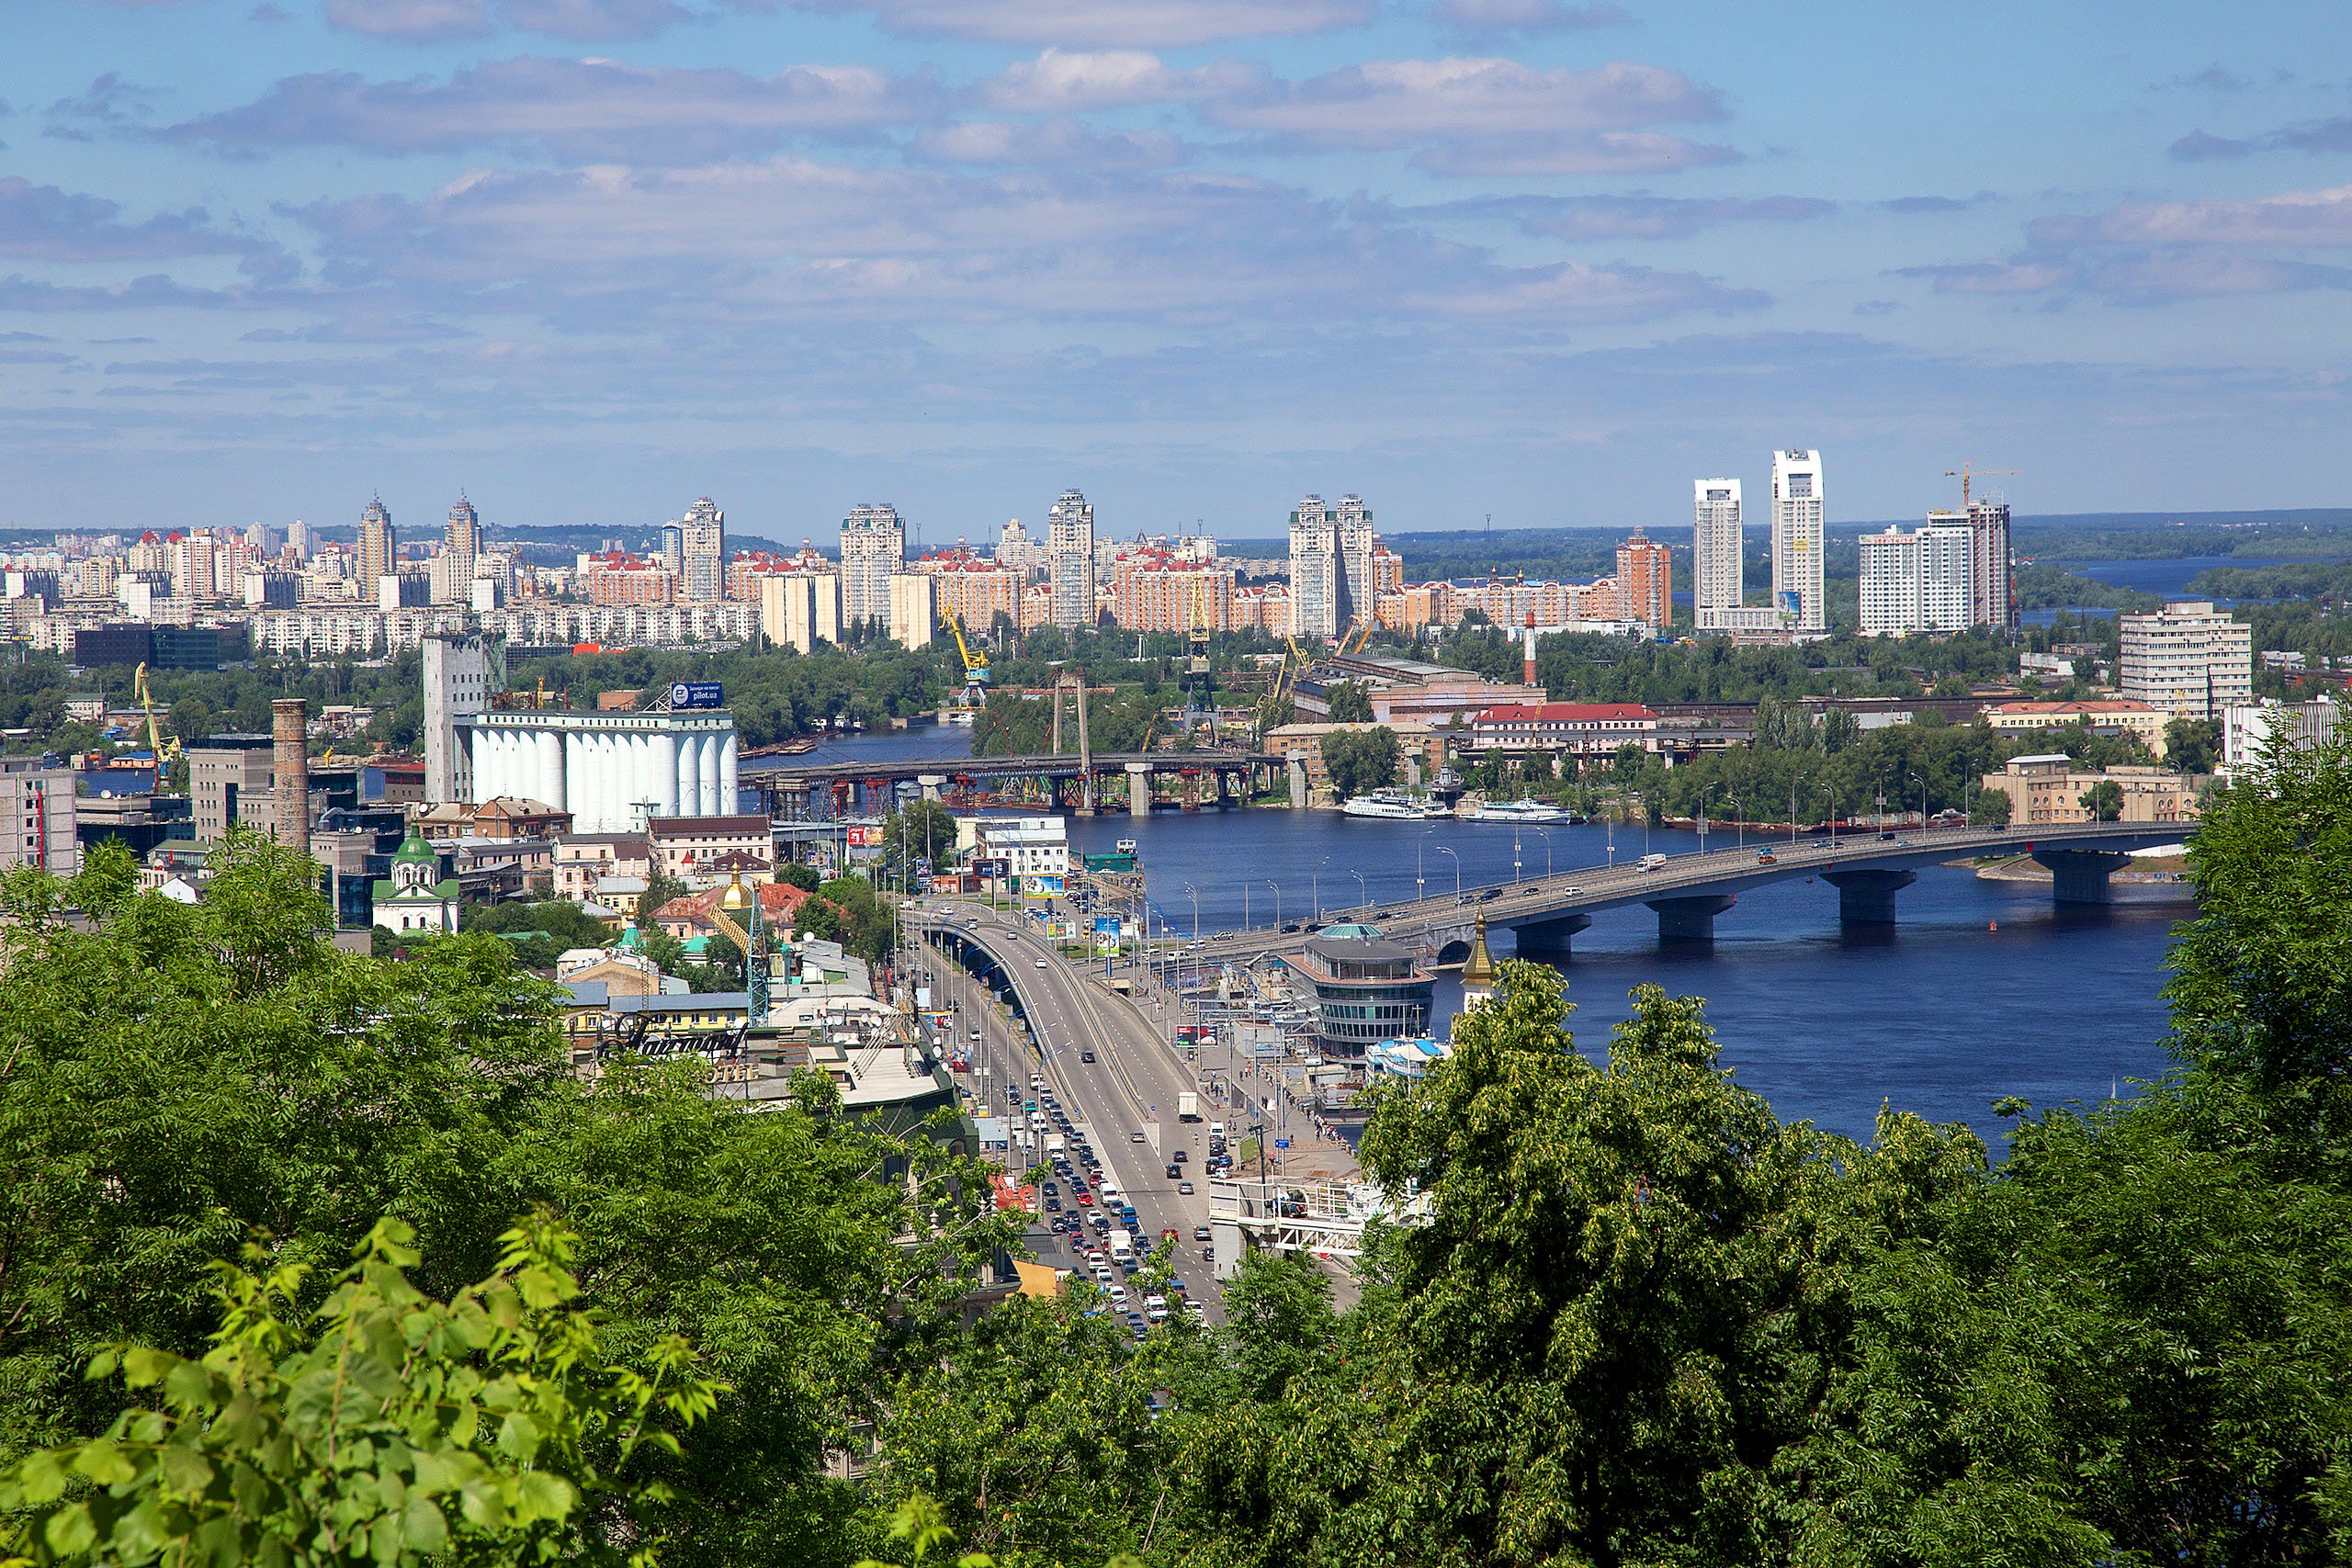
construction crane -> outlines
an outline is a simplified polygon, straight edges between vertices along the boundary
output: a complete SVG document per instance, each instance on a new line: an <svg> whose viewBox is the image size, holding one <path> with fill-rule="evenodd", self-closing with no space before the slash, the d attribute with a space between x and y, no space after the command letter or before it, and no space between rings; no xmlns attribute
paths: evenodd
<svg viewBox="0 0 2352 1568"><path fill-rule="evenodd" d="M710 919L743 953L749 1021L755 1026L765 1024L769 999L768 967L761 900L755 891L745 887L738 874L709 912ZM745 919L741 924L729 912L743 911Z"/></svg>
<svg viewBox="0 0 2352 1568"><path fill-rule="evenodd" d="M944 613L943 623L952 633L964 666L967 680L963 695L966 707L978 707L985 697L985 690L990 679L990 666L985 652L976 652L967 638L959 618L951 607Z"/></svg>
<svg viewBox="0 0 2352 1568"><path fill-rule="evenodd" d="M153 705L145 663L141 662L136 666L134 676L134 694L144 713L150 746L156 762L158 789L162 787L164 772L183 755L177 738L165 738L160 728Z"/></svg>
<svg viewBox="0 0 2352 1568"><path fill-rule="evenodd" d="M1209 671L1208 650L1209 636L1206 587L1204 574L1196 572L1192 577L1189 633L1189 672L1194 676L1204 676Z"/></svg>
<svg viewBox="0 0 2352 1568"><path fill-rule="evenodd" d="M1960 477L1962 480L1963 513L1971 502L1971 482L1973 477L2017 477L2018 470L1983 470L1974 468L1964 461L1961 469L1945 471L1945 477Z"/></svg>
<svg viewBox="0 0 2352 1568"><path fill-rule="evenodd" d="M1374 628L1373 622L1367 620L1358 622L1351 627L1342 638L1338 650L1339 656L1344 657L1360 651L1366 646Z"/></svg>

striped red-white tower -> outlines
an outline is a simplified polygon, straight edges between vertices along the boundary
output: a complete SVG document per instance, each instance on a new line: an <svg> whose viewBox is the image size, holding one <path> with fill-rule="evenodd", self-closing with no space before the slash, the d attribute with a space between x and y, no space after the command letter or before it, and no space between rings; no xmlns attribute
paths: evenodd
<svg viewBox="0 0 2352 1568"><path fill-rule="evenodd" d="M1532 608L1525 613L1523 634L1523 683L1532 687L1537 683L1536 666L1536 641L1535 616Z"/></svg>

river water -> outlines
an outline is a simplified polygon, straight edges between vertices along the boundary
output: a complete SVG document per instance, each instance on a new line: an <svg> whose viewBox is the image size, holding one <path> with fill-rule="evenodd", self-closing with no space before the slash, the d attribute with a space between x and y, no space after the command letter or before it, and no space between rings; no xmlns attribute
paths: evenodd
<svg viewBox="0 0 2352 1568"><path fill-rule="evenodd" d="M1891 932L1843 933L1832 887L1797 880L1751 891L1717 920L1712 949L1663 949L1646 908L1604 912L1576 940L1566 975L1578 1043L1599 1054L1639 983L1703 997L1727 1065L1782 1116L1866 1138L1882 1104L1973 1125L1997 1147L2003 1125L1989 1111L1996 1098L2018 1094L2041 1106L2098 1099L2165 1071L2163 986L2172 926L2193 911L2180 897L2130 890L2111 911L2057 913L2045 885L1984 881L1961 868L1933 867L1898 897L1898 924ZM1269 919L1341 915L1351 907L1452 890L1487 883L1547 873L1545 838L1505 824L1386 822L1274 808L1069 819L1074 849L1108 852L1122 837L1136 839L1152 909L1176 931L1210 932ZM1690 832L1594 826L1546 829L1554 871L1697 847ZM968 731L929 728L860 738L803 761L945 757L968 750ZM1459 981L1447 973L1437 982L1437 1032L1459 1007ZM1498 956L1509 956L1509 936L1497 932Z"/></svg>

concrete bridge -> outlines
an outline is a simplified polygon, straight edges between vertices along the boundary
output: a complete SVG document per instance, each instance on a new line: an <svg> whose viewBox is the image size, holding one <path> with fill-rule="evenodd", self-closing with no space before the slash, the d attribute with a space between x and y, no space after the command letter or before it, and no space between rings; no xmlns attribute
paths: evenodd
<svg viewBox="0 0 2352 1568"><path fill-rule="evenodd" d="M991 787L1013 786L1041 806L1084 814L1122 807L1137 816L1158 807L1193 809L1241 807L1282 774L1283 760L1264 753L1206 750L1188 752L1055 754L872 761L805 766L741 766L741 783L758 791L763 807L771 818L809 820L885 812L914 788L930 799L976 805Z"/></svg>
<svg viewBox="0 0 2352 1568"><path fill-rule="evenodd" d="M1916 881L1917 867L1965 857L2025 852L2053 873L2052 899L2062 905L2099 905L2111 901L2110 875L2129 863L2130 852L2183 840L2193 824L2102 824L2015 828L1962 827L1773 842L1751 839L1747 846L1667 857L1664 865L1645 870L1637 862L1573 869L1518 883L1504 883L1401 904L1326 912L1329 920L1371 919L1386 936L1415 947L1433 961L1452 962L1467 953L1475 919L1484 913L1490 930L1512 929L1521 956L1565 957L1572 939L1601 910L1645 903L1657 913L1661 941L1711 941L1714 921L1748 888L1797 877L1816 878L1838 890L1841 921L1852 927L1893 924L1897 893ZM1238 962L1302 949L1311 931L1250 930L1202 942L1201 958L1208 962Z"/></svg>

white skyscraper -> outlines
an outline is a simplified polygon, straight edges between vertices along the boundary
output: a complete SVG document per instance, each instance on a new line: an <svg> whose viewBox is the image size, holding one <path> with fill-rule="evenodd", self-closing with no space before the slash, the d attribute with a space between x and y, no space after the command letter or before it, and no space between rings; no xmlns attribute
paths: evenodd
<svg viewBox="0 0 2352 1568"><path fill-rule="evenodd" d="M678 526L680 565L676 568L680 592L685 602L703 604L721 602L725 595L725 553L723 514L711 497L703 496L695 502Z"/></svg>
<svg viewBox="0 0 2352 1568"><path fill-rule="evenodd" d="M844 623L852 626L872 620L887 625L891 612L890 579L903 571L905 560L905 527L894 506L862 504L853 509L841 525L842 580L841 612Z"/></svg>
<svg viewBox="0 0 2352 1568"><path fill-rule="evenodd" d="M1693 577L1694 628L1699 631L1729 630L1734 617L1727 614L1740 607L1744 595L1744 562L1741 529L1741 481L1734 477L1694 480L1694 565Z"/></svg>
<svg viewBox="0 0 2352 1568"><path fill-rule="evenodd" d="M1819 631L1826 628L1824 586L1824 521L1822 469L1817 450L1788 449L1774 452L1772 469L1772 605L1794 630Z"/></svg>
<svg viewBox="0 0 2352 1568"><path fill-rule="evenodd" d="M1074 489L1064 491L1049 510L1047 547L1049 558L1053 625L1063 627L1091 627L1097 620L1093 511L1080 491Z"/></svg>
<svg viewBox="0 0 2352 1568"><path fill-rule="evenodd" d="M1972 625L1972 538L1968 527L1929 525L1907 534L1893 528L1860 538L1860 630L1866 636L1960 631Z"/></svg>
<svg viewBox="0 0 2352 1568"><path fill-rule="evenodd" d="M1344 624L1340 604L1346 590L1346 576L1340 562L1338 517L1317 494L1305 496L1290 514L1290 576L1293 633L1303 636L1334 636Z"/></svg>
<svg viewBox="0 0 2352 1568"><path fill-rule="evenodd" d="M1374 581L1374 560L1377 543L1373 516L1359 496L1344 495L1333 510L1342 595L1338 609L1338 618L1342 626L1373 620L1376 611L1376 592Z"/></svg>

